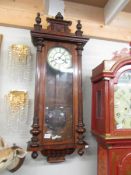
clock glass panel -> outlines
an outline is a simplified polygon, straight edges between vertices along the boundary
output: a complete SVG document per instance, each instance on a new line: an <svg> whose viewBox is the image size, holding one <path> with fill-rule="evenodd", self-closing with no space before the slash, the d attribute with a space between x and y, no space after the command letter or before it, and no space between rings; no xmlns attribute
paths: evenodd
<svg viewBox="0 0 131 175"><path fill-rule="evenodd" d="M49 50L47 58L46 71L46 80L45 101L45 108L44 129L44 136L43 136L45 140L56 140L54 141L61 140L67 140L72 138L72 130L73 126L72 122L73 114L73 74L72 61L72 57L69 51L66 49L62 47L54 47Z"/></svg>
<svg viewBox="0 0 131 175"><path fill-rule="evenodd" d="M120 76L117 84L115 84L114 91L114 109L115 119L116 129L131 129L131 70L127 70L120 75Z"/></svg>

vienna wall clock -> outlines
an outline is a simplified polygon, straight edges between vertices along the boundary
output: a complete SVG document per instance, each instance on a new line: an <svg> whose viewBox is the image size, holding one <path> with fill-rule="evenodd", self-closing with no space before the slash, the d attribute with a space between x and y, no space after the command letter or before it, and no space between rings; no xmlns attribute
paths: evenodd
<svg viewBox="0 0 131 175"><path fill-rule="evenodd" d="M79 20L78 22L75 34L70 33L69 27L73 23L70 21L65 21L59 12L54 19L50 18L47 18L48 25L47 29L42 29L40 16L39 12L36 18L36 23L34 26L34 30L31 31L31 35L33 44L37 47L36 70L35 95L35 100L34 107L35 105L33 123L31 132L32 136L31 140L28 144L28 150L32 152L32 157L35 158L38 156L38 152L42 152L42 155L47 156L47 160L50 162L60 162L65 160L65 155L73 153L77 148L79 155L83 155L85 148L87 144L84 140L84 135L85 130L83 122L82 105L82 76L81 71L82 51L84 46L88 40L88 38L82 36L81 25Z"/></svg>

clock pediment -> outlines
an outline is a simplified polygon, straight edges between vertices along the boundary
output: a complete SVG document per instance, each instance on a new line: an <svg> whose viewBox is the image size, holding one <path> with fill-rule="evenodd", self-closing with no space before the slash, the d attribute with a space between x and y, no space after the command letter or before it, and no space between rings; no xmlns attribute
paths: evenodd
<svg viewBox="0 0 131 175"><path fill-rule="evenodd" d="M55 17L54 19L50 18L47 18L47 21L49 24L47 28L48 31L51 32L57 32L66 33L70 33L69 25L70 27L72 23L71 21L67 21L63 20L63 17L59 11L58 13Z"/></svg>

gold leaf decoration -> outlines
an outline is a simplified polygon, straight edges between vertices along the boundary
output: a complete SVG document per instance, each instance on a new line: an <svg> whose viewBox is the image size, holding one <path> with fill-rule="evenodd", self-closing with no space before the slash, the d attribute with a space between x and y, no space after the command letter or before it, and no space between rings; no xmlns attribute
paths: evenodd
<svg viewBox="0 0 131 175"><path fill-rule="evenodd" d="M9 105L12 112L16 112L20 110L21 108L22 110L27 103L28 99L28 93L24 91L12 90L14 91L10 91L7 96L7 101Z"/></svg>
<svg viewBox="0 0 131 175"><path fill-rule="evenodd" d="M16 63L22 63L26 64L27 63L27 59L30 58L30 54L31 55L29 46L22 44L12 44L9 49L9 53L11 60L15 62Z"/></svg>

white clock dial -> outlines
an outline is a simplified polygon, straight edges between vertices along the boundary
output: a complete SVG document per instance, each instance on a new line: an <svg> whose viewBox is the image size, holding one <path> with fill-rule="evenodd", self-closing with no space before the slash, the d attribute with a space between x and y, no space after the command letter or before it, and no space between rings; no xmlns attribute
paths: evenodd
<svg viewBox="0 0 131 175"><path fill-rule="evenodd" d="M72 67L72 57L69 51L66 49L62 47L53 47L55 48L51 48L49 51L47 59L48 63L53 69L63 71L66 69L68 69Z"/></svg>
<svg viewBox="0 0 131 175"><path fill-rule="evenodd" d="M131 71L129 70L121 74L121 75L119 79L118 84L115 85L114 98L114 110L116 126L116 129L131 129Z"/></svg>

